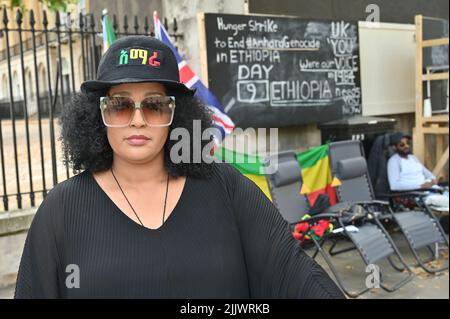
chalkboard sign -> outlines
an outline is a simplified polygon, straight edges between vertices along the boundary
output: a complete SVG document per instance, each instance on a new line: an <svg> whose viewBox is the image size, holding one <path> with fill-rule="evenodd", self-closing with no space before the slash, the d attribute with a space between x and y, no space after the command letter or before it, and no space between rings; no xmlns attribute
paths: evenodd
<svg viewBox="0 0 450 319"><path fill-rule="evenodd" d="M359 67L358 27L356 22L334 21L312 21L296 18L261 16L217 14L204 14L208 83L209 87L221 102L228 114L239 127L275 127L322 122L339 119L346 115L361 114L361 97Z"/></svg>

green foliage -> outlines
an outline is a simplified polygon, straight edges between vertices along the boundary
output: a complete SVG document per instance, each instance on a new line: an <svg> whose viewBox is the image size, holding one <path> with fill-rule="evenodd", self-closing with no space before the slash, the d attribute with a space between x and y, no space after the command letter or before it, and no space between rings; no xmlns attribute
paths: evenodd
<svg viewBox="0 0 450 319"><path fill-rule="evenodd" d="M61 11L65 12L67 10L67 6L70 4L76 4L80 1L78 0L37 0L40 2L47 5L50 11ZM10 3L10 7L11 9L16 8L20 8L22 12L28 11L24 3L24 0L11 0Z"/></svg>

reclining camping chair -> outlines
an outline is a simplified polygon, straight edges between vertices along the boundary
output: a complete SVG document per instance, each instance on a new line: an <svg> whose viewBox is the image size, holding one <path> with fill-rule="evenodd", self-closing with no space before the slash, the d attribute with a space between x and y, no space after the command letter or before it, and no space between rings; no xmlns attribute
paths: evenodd
<svg viewBox="0 0 450 319"><path fill-rule="evenodd" d="M363 216L359 216L357 233L347 231L347 226L356 221L354 212L358 210L356 205L340 204L331 207L324 212L303 220L304 215L308 213L310 208L307 197L299 193L302 185L300 166L294 152L288 151L267 158L266 162L273 163L277 160L278 166L276 172L267 176L273 202L284 219L292 226L300 221L306 221L312 224L317 220L325 219L343 229L342 236L349 238L359 253L366 265L374 264L380 260L387 258L392 266L399 271L407 269L408 275L399 282L392 286L387 286L381 279L380 286L384 290L392 292L403 286L412 279L413 275L395 246L388 233L376 219L369 220L367 213L363 212ZM330 257L324 250L322 246L327 239L327 235L320 242L312 235L312 240L316 249L313 258L320 253L328 265L341 289L350 297L355 298L371 289L366 287L355 293L348 290L344 284ZM400 270L390 259L396 255L404 267Z"/></svg>
<svg viewBox="0 0 450 319"><path fill-rule="evenodd" d="M389 198L385 195L389 193L389 185L387 173L387 160L392 154L392 150L390 146L390 138L393 133L387 133L378 136L373 143L370 152L367 162L369 174L371 180L371 184L376 198L380 200L389 200Z"/></svg>
<svg viewBox="0 0 450 319"><path fill-rule="evenodd" d="M404 235L411 250L419 266L429 273L435 273L448 269L448 264L440 268L436 269L431 268L426 265L427 262L435 259L435 246L440 243L444 243L448 247L448 240L440 224L432 213L426 210L418 210L398 212L394 212L387 201L376 200L374 194L368 171L363 149L359 141L332 142L329 147L329 157L333 175L339 178L341 182L340 186L336 188L337 197L340 202L356 203L362 205L365 209L374 214L379 220L384 219L395 221ZM431 257L425 261L420 257L418 251L423 248L427 248L431 253Z"/></svg>
<svg viewBox="0 0 450 319"><path fill-rule="evenodd" d="M391 135L394 133L387 133L377 137L372 146L367 162L369 174L374 193L376 199L389 201L394 211L404 211L410 209L421 210L425 209L431 212L433 208L426 204L425 197L431 193L443 194L444 188L421 189L405 191L391 191L388 178L387 168L387 164L390 157L395 154L395 150L391 144ZM446 183L441 183L440 186L448 186L448 182Z"/></svg>

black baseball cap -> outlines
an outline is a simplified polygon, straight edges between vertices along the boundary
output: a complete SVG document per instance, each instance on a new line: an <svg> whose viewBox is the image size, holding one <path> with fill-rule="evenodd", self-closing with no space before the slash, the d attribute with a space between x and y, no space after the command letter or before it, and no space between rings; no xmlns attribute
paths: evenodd
<svg viewBox="0 0 450 319"><path fill-rule="evenodd" d="M406 138L411 140L411 136L409 135L407 135L401 132L395 132L397 133L393 133L390 137L390 143L391 145L395 145L399 143L402 138Z"/></svg>
<svg viewBox="0 0 450 319"><path fill-rule="evenodd" d="M157 82L162 84L171 92L176 92L193 96L196 91L190 89L180 82L178 64L175 56L170 47L165 44L161 41L155 38L147 36L137 36L133 35L120 38L113 43L103 55L100 61L97 72L97 79L84 81L81 85L81 91L85 93L99 91L105 91L112 86L125 83Z"/></svg>

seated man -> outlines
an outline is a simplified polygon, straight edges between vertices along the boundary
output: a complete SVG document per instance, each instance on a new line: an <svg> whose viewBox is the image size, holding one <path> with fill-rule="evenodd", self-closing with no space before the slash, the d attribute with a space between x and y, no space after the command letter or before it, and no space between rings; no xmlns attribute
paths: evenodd
<svg viewBox="0 0 450 319"><path fill-rule="evenodd" d="M392 135L390 141L396 152L396 153L389 158L388 163L388 176L390 187L392 191L404 191L425 188L431 188L438 183L435 176L411 153L410 143L411 137L399 132Z"/></svg>
<svg viewBox="0 0 450 319"><path fill-rule="evenodd" d="M391 144L397 152L388 159L388 178L391 191L404 191L420 189L440 188L437 184L436 178L411 152L410 143L411 137L399 132L392 135L390 139ZM449 201L448 192L448 188L445 190L443 195L439 194L428 194L425 199L425 204L441 208L444 210L448 211Z"/></svg>

